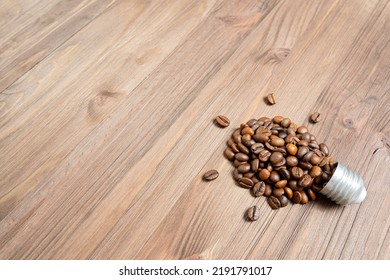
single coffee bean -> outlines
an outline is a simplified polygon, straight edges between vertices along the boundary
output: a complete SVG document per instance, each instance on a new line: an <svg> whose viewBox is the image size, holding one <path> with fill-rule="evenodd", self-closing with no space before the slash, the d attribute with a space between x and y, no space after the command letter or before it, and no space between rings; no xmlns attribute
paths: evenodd
<svg viewBox="0 0 390 280"><path fill-rule="evenodd" d="M287 152L291 155L295 156L297 154L298 150L297 146L291 143L290 143L286 145Z"/></svg>
<svg viewBox="0 0 390 280"><path fill-rule="evenodd" d="M320 149L314 149L313 152L321 158L321 159L326 156Z"/></svg>
<svg viewBox="0 0 390 280"><path fill-rule="evenodd" d="M296 132L298 127L297 124L296 124L293 122L292 121L289 127L290 128L295 132Z"/></svg>
<svg viewBox="0 0 390 280"><path fill-rule="evenodd" d="M297 144L297 146L301 147L302 146L306 146L307 147L309 143L308 141L304 140L301 139Z"/></svg>
<svg viewBox="0 0 390 280"><path fill-rule="evenodd" d="M322 178L322 176L317 176L319 177L315 177L313 181L314 184L318 185L322 185L324 182Z"/></svg>
<svg viewBox="0 0 390 280"><path fill-rule="evenodd" d="M287 132L283 131L280 131L278 135L280 138L285 139L287 136L288 135Z"/></svg>
<svg viewBox="0 0 390 280"><path fill-rule="evenodd" d="M310 142L311 135L309 135L311 134L307 132L303 134L302 135L301 140L303 140L309 142Z"/></svg>
<svg viewBox="0 0 390 280"><path fill-rule="evenodd" d="M217 170L210 170L206 172L203 176L204 180L209 181L210 181L214 180L218 178L219 174Z"/></svg>
<svg viewBox="0 0 390 280"><path fill-rule="evenodd" d="M277 197L282 196L280 195L284 195L284 189L282 188L274 188L273 191L273 195Z"/></svg>
<svg viewBox="0 0 390 280"><path fill-rule="evenodd" d="M278 172L276 171L272 171L269 178L272 182L276 183L276 182L280 181L280 176Z"/></svg>
<svg viewBox="0 0 390 280"><path fill-rule="evenodd" d="M249 155L250 153L249 149L244 145L242 143L238 143L237 146L238 150L241 151L241 152Z"/></svg>
<svg viewBox="0 0 390 280"><path fill-rule="evenodd" d="M238 143L242 143L242 137L240 133L240 131L239 129L237 134L236 130L232 135L232 137L235 143L238 144Z"/></svg>
<svg viewBox="0 0 390 280"><path fill-rule="evenodd" d="M230 125L230 121L227 117L223 115L218 115L220 116L217 116L215 120L218 125L224 128L225 127L229 126Z"/></svg>
<svg viewBox="0 0 390 280"><path fill-rule="evenodd" d="M235 143L230 146L231 150L235 153L239 153L240 151L238 148L236 143Z"/></svg>
<svg viewBox="0 0 390 280"><path fill-rule="evenodd" d="M271 155L269 161L270 159L271 164L275 165L276 164L281 162L284 158L282 153L278 152L273 152Z"/></svg>
<svg viewBox="0 0 390 280"><path fill-rule="evenodd" d="M281 167L286 165L286 160L283 156L282 162L281 160L280 162L273 165L276 171L277 170L281 168Z"/></svg>
<svg viewBox="0 0 390 280"><path fill-rule="evenodd" d="M318 164L321 168L328 164L329 159L328 156L324 156L321 160L319 164Z"/></svg>
<svg viewBox="0 0 390 280"><path fill-rule="evenodd" d="M274 149L273 152L278 152L282 153L283 156L286 156L287 155L287 151L285 147L278 147Z"/></svg>
<svg viewBox="0 0 390 280"><path fill-rule="evenodd" d="M258 197L264 195L266 187L266 184L263 182L261 181L257 183L253 186L252 191L254 195L254 196Z"/></svg>
<svg viewBox="0 0 390 280"><path fill-rule="evenodd" d="M322 143L319 145L319 149L327 156L329 155L329 149L326 144Z"/></svg>
<svg viewBox="0 0 390 280"><path fill-rule="evenodd" d="M251 127L256 123L257 123L257 120L255 119L250 119L249 122L248 120L246 124Z"/></svg>
<svg viewBox="0 0 390 280"><path fill-rule="evenodd" d="M273 170L272 164L270 163L268 163L266 167L266 169L270 172L274 171Z"/></svg>
<svg viewBox="0 0 390 280"><path fill-rule="evenodd" d="M292 168L291 169L291 174L293 178L298 179L302 178L304 174L302 169L299 167L294 167Z"/></svg>
<svg viewBox="0 0 390 280"><path fill-rule="evenodd" d="M308 197L304 191L299 192L301 193L301 197L302 197L300 202L301 204L305 204L308 203L309 200Z"/></svg>
<svg viewBox="0 0 390 280"><path fill-rule="evenodd" d="M318 141L311 141L308 146L313 149L318 149L319 147L318 143L316 142Z"/></svg>
<svg viewBox="0 0 390 280"><path fill-rule="evenodd" d="M308 130L306 126L299 126L296 131L296 132L300 134L304 134L304 133L308 132Z"/></svg>
<svg viewBox="0 0 390 280"><path fill-rule="evenodd" d="M256 133L253 137L253 139L257 142L261 143L265 143L269 140L269 136L263 133Z"/></svg>
<svg viewBox="0 0 390 280"><path fill-rule="evenodd" d="M252 180L249 178L243 177L243 178L239 180L239 185L244 188L252 188L254 184Z"/></svg>
<svg viewBox="0 0 390 280"><path fill-rule="evenodd" d="M267 180L269 178L271 173L266 169L262 169L259 171L259 175L258 173L260 180L266 181L264 180Z"/></svg>
<svg viewBox="0 0 390 280"><path fill-rule="evenodd" d="M297 166L299 161L298 160L295 156L288 156L286 159L286 164L289 166L293 167Z"/></svg>
<svg viewBox="0 0 390 280"><path fill-rule="evenodd" d="M272 105L276 104L276 101L273 93L271 93L267 95L267 100L270 105Z"/></svg>
<svg viewBox="0 0 390 280"><path fill-rule="evenodd" d="M321 161L322 159L321 157L314 153L310 160L310 163L314 165L318 165Z"/></svg>
<svg viewBox="0 0 390 280"><path fill-rule="evenodd" d="M293 201L294 203L298 204L300 203L302 199L302 195L300 191L294 191L293 197Z"/></svg>
<svg viewBox="0 0 390 280"><path fill-rule="evenodd" d="M254 221L258 220L260 217L260 208L256 206L253 206L248 209L247 214L249 220Z"/></svg>
<svg viewBox="0 0 390 280"><path fill-rule="evenodd" d="M313 166L310 170L309 175L310 173L310 176L314 178L320 176L322 172L322 169L318 166Z"/></svg>
<svg viewBox="0 0 390 280"><path fill-rule="evenodd" d="M280 124L281 122L284 118L283 116L275 116L272 120L272 122L276 124Z"/></svg>
<svg viewBox="0 0 390 280"><path fill-rule="evenodd" d="M286 187L286 186L288 182L287 180L281 180L277 182L273 185L277 188L282 188Z"/></svg>
<svg viewBox="0 0 390 280"><path fill-rule="evenodd" d="M280 173L281 177L287 180L290 180L291 176L291 172L286 168L282 168L279 171L279 175Z"/></svg>
<svg viewBox="0 0 390 280"><path fill-rule="evenodd" d="M231 161L235 158L235 154L229 147L225 149L224 153L225 157Z"/></svg>
<svg viewBox="0 0 390 280"><path fill-rule="evenodd" d="M303 187L306 188L311 186L313 181L312 177L310 175L306 174L298 181L298 185Z"/></svg>
<svg viewBox="0 0 390 280"><path fill-rule="evenodd" d="M259 154L261 150L265 149L264 148L264 145L261 143L257 143L253 144L250 148L250 151L251 149L252 153L257 154Z"/></svg>
<svg viewBox="0 0 390 280"><path fill-rule="evenodd" d="M285 142L285 143L289 144L293 142L293 139L295 136L291 134L288 134L286 138L284 138Z"/></svg>
<svg viewBox="0 0 390 280"><path fill-rule="evenodd" d="M249 172L251 168L250 164L246 163L242 164L237 167L237 170L241 173L247 173Z"/></svg>
<svg viewBox="0 0 390 280"><path fill-rule="evenodd" d="M312 164L308 162L300 161L299 163L299 167L300 167L304 170L310 170L313 166Z"/></svg>
<svg viewBox="0 0 390 280"><path fill-rule="evenodd" d="M265 149L264 149L260 151L259 154L259 159L261 162L265 162L268 161L271 155L271 152Z"/></svg>
<svg viewBox="0 0 390 280"><path fill-rule="evenodd" d="M234 169L233 172L233 178L237 181L238 181L243 178L242 172L241 174L237 169Z"/></svg>
<svg viewBox="0 0 390 280"><path fill-rule="evenodd" d="M273 135L270 137L271 141L270 139L270 144L275 147L283 147L285 143L284 139L281 138L275 135Z"/></svg>
<svg viewBox="0 0 390 280"><path fill-rule="evenodd" d="M316 201L316 196L315 192L311 189L306 189L306 193L310 200L314 201L315 199Z"/></svg>
<svg viewBox="0 0 390 280"><path fill-rule="evenodd" d="M292 200L293 196L293 192L291 188L287 187L284 188L286 197L290 200Z"/></svg>
<svg viewBox="0 0 390 280"><path fill-rule="evenodd" d="M278 198L274 196L270 196L267 200L268 203L272 209L276 209L280 208L281 204Z"/></svg>
<svg viewBox="0 0 390 280"><path fill-rule="evenodd" d="M256 158L252 160L251 163L251 168L253 172L257 172L259 168L259 159Z"/></svg>
<svg viewBox="0 0 390 280"><path fill-rule="evenodd" d="M281 207L284 207L288 205L288 198L284 195L282 195L278 197L278 199L280 202Z"/></svg>
<svg viewBox="0 0 390 280"><path fill-rule="evenodd" d="M254 132L256 132L256 131L260 126L261 125L257 122L252 126L251 127Z"/></svg>
<svg viewBox="0 0 390 280"><path fill-rule="evenodd" d="M313 184L311 188L314 192L320 192L322 190L323 186L322 184L320 185ZM317 178L319 178L318 176Z"/></svg>
<svg viewBox="0 0 390 280"><path fill-rule="evenodd" d="M267 184L266 183L265 193L264 191L264 196L268 197L272 195L272 189L271 185Z"/></svg>
<svg viewBox="0 0 390 280"><path fill-rule="evenodd" d="M265 126L263 126L265 125L261 126L257 129L256 133L263 134L267 136L271 136L272 134L271 130Z"/></svg>
<svg viewBox="0 0 390 280"><path fill-rule="evenodd" d="M298 181L296 180L291 180L288 182L288 186L294 191L298 190L303 189L302 187L298 186Z"/></svg>
<svg viewBox="0 0 390 280"><path fill-rule="evenodd" d="M280 123L281 126L285 128L288 128L290 126L291 122L292 121L288 118L284 118Z"/></svg>
<svg viewBox="0 0 390 280"><path fill-rule="evenodd" d="M320 114L317 112L315 112L311 114L310 118L311 122L316 123L318 123L320 120Z"/></svg>
<svg viewBox="0 0 390 280"><path fill-rule="evenodd" d="M252 140L252 139L251 135L247 134L243 134L245 135L242 135L242 139L241 137L242 143L247 142L251 140Z"/></svg>
<svg viewBox="0 0 390 280"><path fill-rule="evenodd" d="M244 177L252 179L252 177L256 174L253 172L248 172L244 174Z"/></svg>
<svg viewBox="0 0 390 280"><path fill-rule="evenodd" d="M244 127L241 131L241 135L243 135L247 134L251 136L255 135L254 134L254 133L251 127L247 126L249 127Z"/></svg>
<svg viewBox="0 0 390 280"><path fill-rule="evenodd" d="M321 176L324 182L328 182L329 181L331 177L331 173L326 171L327 172L322 172Z"/></svg>
<svg viewBox="0 0 390 280"><path fill-rule="evenodd" d="M302 158L305 154L309 152L309 148L304 146L302 146L298 148L298 151L296 156L299 158Z"/></svg>
<svg viewBox="0 0 390 280"><path fill-rule="evenodd" d="M233 162L233 166L237 168L241 165L246 163L247 162L242 162L237 160L236 158Z"/></svg>
<svg viewBox="0 0 390 280"><path fill-rule="evenodd" d="M247 161L249 160L249 156L247 154L241 153L237 153L236 155L235 153L235 158L240 161L245 162L243 161Z"/></svg>
<svg viewBox="0 0 390 280"><path fill-rule="evenodd" d="M267 122L272 120L268 117L262 117L257 120L260 122Z"/></svg>
<svg viewBox="0 0 390 280"><path fill-rule="evenodd" d="M314 152L312 151L307 152L303 157L302 160L305 162L309 162L313 156L314 154Z"/></svg>
<svg viewBox="0 0 390 280"><path fill-rule="evenodd" d="M272 152L273 150L274 152L275 147L273 146L268 142L267 142L263 145L265 145L265 148Z"/></svg>

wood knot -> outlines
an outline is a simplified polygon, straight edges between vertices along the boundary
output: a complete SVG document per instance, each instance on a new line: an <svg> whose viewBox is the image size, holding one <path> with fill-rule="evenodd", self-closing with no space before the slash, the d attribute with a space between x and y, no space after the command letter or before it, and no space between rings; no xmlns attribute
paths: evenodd
<svg viewBox="0 0 390 280"><path fill-rule="evenodd" d="M354 129L355 128L354 121L350 118L344 118L343 120L343 124L346 128L350 129Z"/></svg>
<svg viewBox="0 0 390 280"><path fill-rule="evenodd" d="M94 122L99 121L112 110L114 104L116 103L119 98L123 96L123 94L118 92L114 92L106 90L102 90L104 91L99 92L96 96L89 101L87 111L87 117L89 122Z"/></svg>

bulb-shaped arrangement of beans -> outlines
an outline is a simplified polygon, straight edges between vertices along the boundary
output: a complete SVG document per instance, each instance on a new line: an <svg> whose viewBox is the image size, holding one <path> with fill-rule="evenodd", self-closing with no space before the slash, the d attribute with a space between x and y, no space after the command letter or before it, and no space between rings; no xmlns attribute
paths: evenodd
<svg viewBox="0 0 390 280"><path fill-rule="evenodd" d="M328 148L324 143L319 144L314 135L310 133L305 126L298 126L289 119L281 116L275 116L274 118L262 117L258 119L252 119L235 130L228 142L224 154L234 165L233 177L241 187L251 189L254 196L268 196L268 204L274 209L287 206L289 200L295 203L305 204L310 200L316 200L316 194L331 177L334 164Z"/></svg>

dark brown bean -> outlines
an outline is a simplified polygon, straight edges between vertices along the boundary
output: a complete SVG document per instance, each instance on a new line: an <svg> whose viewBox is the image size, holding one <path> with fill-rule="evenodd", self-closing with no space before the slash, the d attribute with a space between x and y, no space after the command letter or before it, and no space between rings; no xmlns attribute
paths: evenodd
<svg viewBox="0 0 390 280"><path fill-rule="evenodd" d="M300 134L304 134L304 133L308 132L308 130L306 126L299 126L296 131L296 132Z"/></svg>
<svg viewBox="0 0 390 280"><path fill-rule="evenodd" d="M290 126L291 122L292 121L288 118L284 118L280 123L281 126L285 128L288 128Z"/></svg>
<svg viewBox="0 0 390 280"><path fill-rule="evenodd" d="M297 154L298 150L297 146L291 143L290 143L286 145L287 152L291 155L295 156Z"/></svg>
<svg viewBox="0 0 390 280"><path fill-rule="evenodd" d="M244 177L252 179L252 177L256 174L253 172L248 172L244 174Z"/></svg>
<svg viewBox="0 0 390 280"><path fill-rule="evenodd" d="M281 204L278 198L274 196L270 196L267 200L268 203L272 209L276 209L280 208Z"/></svg>
<svg viewBox="0 0 390 280"><path fill-rule="evenodd" d="M282 195L278 197L279 202L280 200L280 204L281 206L279 207L284 207L288 205L288 198L284 195Z"/></svg>
<svg viewBox="0 0 390 280"><path fill-rule="evenodd" d="M329 149L326 144L322 143L319 145L319 149L327 156L329 155Z"/></svg>
<svg viewBox="0 0 390 280"><path fill-rule="evenodd" d="M307 132L303 134L302 133L301 140L303 140L309 142L310 142L311 135L309 135L311 134Z"/></svg>
<svg viewBox="0 0 390 280"><path fill-rule="evenodd" d="M224 153L225 157L231 161L235 158L235 154L229 147L225 149Z"/></svg>
<svg viewBox="0 0 390 280"><path fill-rule="evenodd" d="M257 154L259 154L261 150L265 149L264 148L264 145L261 143L257 143L253 144L250 148L250 151L251 149L252 153Z"/></svg>
<svg viewBox="0 0 390 280"><path fill-rule="evenodd" d="M280 176L278 172L276 171L272 171L269 178L272 182L276 183L276 182L280 181Z"/></svg>
<svg viewBox="0 0 390 280"><path fill-rule="evenodd" d="M281 138L275 135L273 135L270 137L271 141L270 139L270 144L275 147L280 147L284 146L285 142L284 139Z"/></svg>
<svg viewBox="0 0 390 280"><path fill-rule="evenodd" d="M263 133L256 133L253 137L253 138L256 142L263 143L267 142L269 140L269 136Z"/></svg>
<svg viewBox="0 0 390 280"><path fill-rule="evenodd" d="M253 186L252 191L254 195L254 196L258 197L264 195L266 187L266 184L263 182L261 181L257 183Z"/></svg>
<svg viewBox="0 0 390 280"><path fill-rule="evenodd" d="M267 100L270 105L272 105L276 104L276 102L275 97L273 93L271 93L267 95Z"/></svg>
<svg viewBox="0 0 390 280"><path fill-rule="evenodd" d="M237 160L236 158L233 162L233 166L237 168L238 167L241 165L246 163L247 162L242 162Z"/></svg>
<svg viewBox="0 0 390 280"><path fill-rule="evenodd" d="M222 127L226 127L230 125L230 121L227 117L223 115L220 115L216 117L215 120L218 125Z"/></svg>
<svg viewBox="0 0 390 280"><path fill-rule="evenodd" d="M204 180L209 181L210 181L214 180L218 178L219 174L217 170L210 170L206 172L203 176Z"/></svg>
<svg viewBox="0 0 390 280"><path fill-rule="evenodd" d="M273 165L276 171L277 169L278 171L278 167L279 168L286 165L286 160L284 157L281 162L280 160L280 162Z"/></svg>
<svg viewBox="0 0 390 280"><path fill-rule="evenodd" d="M249 163L245 163L240 165L237 167L237 170L241 173L248 173L250 171L251 167Z"/></svg>
<svg viewBox="0 0 390 280"><path fill-rule="evenodd" d="M284 158L282 153L278 152L273 152L270 157L269 159L271 163L272 164L274 165L281 162Z"/></svg>
<svg viewBox="0 0 390 280"><path fill-rule="evenodd" d="M299 167L300 167L304 170L310 170L313 166L312 164L308 162L300 161L299 163Z"/></svg>
<svg viewBox="0 0 390 280"><path fill-rule="evenodd" d="M306 174L298 181L298 185L303 187L306 188L311 186L313 181L312 177L310 175Z"/></svg>
<svg viewBox="0 0 390 280"><path fill-rule="evenodd" d="M268 161L271 155L271 152L265 149L264 149L260 151L259 154L259 159L261 162L265 162Z"/></svg>
<svg viewBox="0 0 390 280"><path fill-rule="evenodd" d="M314 153L310 160L310 163L314 165L318 165L321 161L322 159L321 157Z"/></svg>
<svg viewBox="0 0 390 280"><path fill-rule="evenodd" d="M307 152L303 157L302 160L305 162L310 162L311 159L314 154L314 152L312 151Z"/></svg>
<svg viewBox="0 0 390 280"><path fill-rule="evenodd" d="M304 174L303 175L303 170L299 167L293 167L291 170L291 174L293 178L298 179L302 178Z"/></svg>
<svg viewBox="0 0 390 280"><path fill-rule="evenodd" d="M280 124L281 122L284 118L283 116L274 116L274 119L273 117L272 122L276 124Z"/></svg>
<svg viewBox="0 0 390 280"><path fill-rule="evenodd" d="M300 203L302 199L302 195L300 191L294 191L293 197L293 201L294 203L298 204Z"/></svg>
<svg viewBox="0 0 390 280"><path fill-rule="evenodd" d="M244 127L241 131L241 135L243 135L247 134L251 136L255 135L254 134L254 133L251 127L247 126L249 127Z"/></svg>
<svg viewBox="0 0 390 280"><path fill-rule="evenodd" d="M311 141L308 146L313 149L318 149L319 147L318 143L316 142L318 141Z"/></svg>
<svg viewBox="0 0 390 280"><path fill-rule="evenodd" d="M239 180L239 184L241 187L248 188L252 188L254 184L252 180L249 178L244 177Z"/></svg>
<svg viewBox="0 0 390 280"><path fill-rule="evenodd" d="M258 220L260 217L260 208L256 206L254 206L250 207L247 211L247 215L249 220L254 221Z"/></svg>
<svg viewBox="0 0 390 280"><path fill-rule="evenodd" d="M253 172L257 172L259 168L259 161L260 163L259 159L256 158L252 160L251 163L251 168Z"/></svg>
<svg viewBox="0 0 390 280"><path fill-rule="evenodd" d="M286 164L289 166L293 167L297 166L299 162L297 157L293 156L288 156L286 159Z"/></svg>
<svg viewBox="0 0 390 280"><path fill-rule="evenodd" d="M235 143L230 146L230 147L233 152L236 153L240 152L240 150L238 148L236 143Z"/></svg>
<svg viewBox="0 0 390 280"><path fill-rule="evenodd" d="M310 200L314 201L315 199L316 201L316 196L315 192L311 189L306 189L306 193Z"/></svg>
<svg viewBox="0 0 390 280"><path fill-rule="evenodd" d="M241 152L246 154L250 154L250 152L248 148L244 145L241 143L237 143L237 147L240 152L241 150Z"/></svg>
<svg viewBox="0 0 390 280"><path fill-rule="evenodd" d="M241 153L237 153L236 155L235 153L235 158L239 161L243 161L241 162L247 161L249 160L249 156L247 154Z"/></svg>
<svg viewBox="0 0 390 280"><path fill-rule="evenodd" d="M302 158L305 154L309 152L309 148L304 146L302 146L298 148L298 151L296 156L299 158Z"/></svg>
<svg viewBox="0 0 390 280"><path fill-rule="evenodd" d="M298 190L302 190L303 188L298 185L298 181L294 180L290 180L288 183L289 187L294 191Z"/></svg>
<svg viewBox="0 0 390 280"><path fill-rule="evenodd" d="M320 176L322 172L322 169L318 166L313 166L310 170L309 175L310 173L310 176L314 178Z"/></svg>
<svg viewBox="0 0 390 280"><path fill-rule="evenodd" d="M301 193L301 197L302 197L300 202L301 204L305 204L308 203L309 200L308 197L304 191L299 192Z"/></svg>
<svg viewBox="0 0 390 280"><path fill-rule="evenodd" d="M297 146L302 147L303 146L308 147L309 142L305 140L300 140L297 144Z"/></svg>
<svg viewBox="0 0 390 280"><path fill-rule="evenodd" d="M266 185L264 195L264 196L269 197L272 193L272 189L271 185L267 184Z"/></svg>
<svg viewBox="0 0 390 280"><path fill-rule="evenodd" d="M272 152L273 150L274 152L275 147L273 146L268 142L267 142L263 145L265 145L265 148Z"/></svg>
<svg viewBox="0 0 390 280"><path fill-rule="evenodd" d="M257 124L257 120L255 119L250 119L249 122L248 120L246 124L250 126L251 128L256 122Z"/></svg>
<svg viewBox="0 0 390 280"><path fill-rule="evenodd" d="M315 112L311 114L310 119L312 123L318 123L320 120L320 114L317 112Z"/></svg>
<svg viewBox="0 0 390 280"><path fill-rule="evenodd" d="M273 191L273 195L277 197L282 196L280 195L284 195L284 189L282 188L274 188Z"/></svg>
<svg viewBox="0 0 390 280"><path fill-rule="evenodd" d="M287 187L285 187L284 190L285 190L285 194L289 200L292 200L293 194L293 192L291 188Z"/></svg>
<svg viewBox="0 0 390 280"><path fill-rule="evenodd" d="M281 177L287 180L290 180L291 176L291 172L286 168L282 168L279 171L279 175L280 173Z"/></svg>
<svg viewBox="0 0 390 280"><path fill-rule="evenodd" d="M233 174L233 178L237 181L238 181L242 178L243 178L242 172L241 174L237 169L234 169Z"/></svg>
<svg viewBox="0 0 390 280"><path fill-rule="evenodd" d="M286 180L281 180L277 182L273 185L277 188L283 188L287 185L288 181Z"/></svg>

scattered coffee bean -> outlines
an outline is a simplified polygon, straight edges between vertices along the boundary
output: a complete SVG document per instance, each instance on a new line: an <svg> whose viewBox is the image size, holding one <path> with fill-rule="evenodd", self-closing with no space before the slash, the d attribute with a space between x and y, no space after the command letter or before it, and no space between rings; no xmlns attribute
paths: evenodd
<svg viewBox="0 0 390 280"><path fill-rule="evenodd" d="M281 204L278 198L274 196L270 196L267 200L268 204L270 205L272 209L276 209L280 208Z"/></svg>
<svg viewBox="0 0 390 280"><path fill-rule="evenodd" d="M266 184L262 181L261 181L257 183L253 186L252 190L253 194L257 197L264 195L266 188Z"/></svg>
<svg viewBox="0 0 390 280"><path fill-rule="evenodd" d="M282 195L278 197L279 202L280 200L280 204L281 206L279 207L284 207L288 205L288 201L289 199L284 195Z"/></svg>
<svg viewBox="0 0 390 280"><path fill-rule="evenodd" d="M275 98L273 93L271 93L267 95L267 100L270 105L272 105L276 104Z"/></svg>
<svg viewBox="0 0 390 280"><path fill-rule="evenodd" d="M203 177L205 181L210 181L214 180L218 178L219 174L217 170L210 170L206 172Z"/></svg>
<svg viewBox="0 0 390 280"><path fill-rule="evenodd" d="M224 128L229 126L230 125L230 121L227 117L223 115L220 115L216 117L215 120L218 125Z"/></svg>
<svg viewBox="0 0 390 280"><path fill-rule="evenodd" d="M260 217L260 208L256 206L253 206L248 209L247 214L248 218L252 221L255 221L259 219Z"/></svg>
<svg viewBox="0 0 390 280"><path fill-rule="evenodd" d="M252 180L248 178L244 177L239 180L239 185L244 188L252 188L254 184Z"/></svg>
<svg viewBox="0 0 390 280"><path fill-rule="evenodd" d="M320 120L320 114L317 112L315 112L311 114L310 119L313 123L318 123Z"/></svg>

